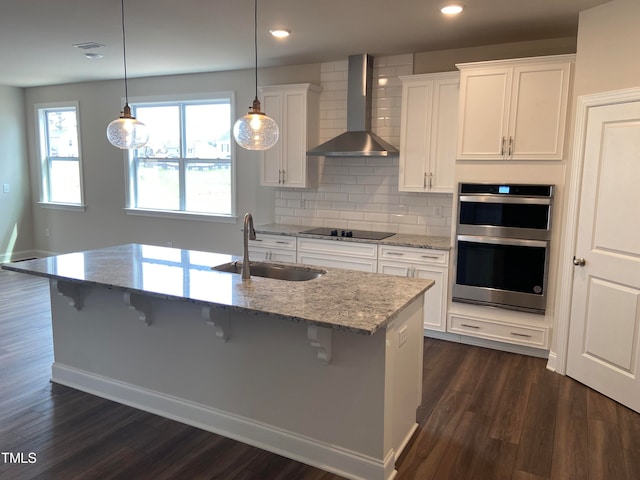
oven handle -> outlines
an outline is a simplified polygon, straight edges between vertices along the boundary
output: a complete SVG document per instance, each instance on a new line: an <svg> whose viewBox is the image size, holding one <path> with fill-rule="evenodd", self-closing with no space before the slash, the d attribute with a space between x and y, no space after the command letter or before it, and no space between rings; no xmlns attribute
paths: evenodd
<svg viewBox="0 0 640 480"><path fill-rule="evenodd" d="M464 241L473 243L505 245L532 247L538 247L547 248L549 241L531 240L523 239L505 238L482 236L461 235L457 235L457 241Z"/></svg>
<svg viewBox="0 0 640 480"><path fill-rule="evenodd" d="M461 195L459 198L460 202L485 203L508 204L524 204L547 205L551 205L551 199L544 197L520 197L500 195Z"/></svg>

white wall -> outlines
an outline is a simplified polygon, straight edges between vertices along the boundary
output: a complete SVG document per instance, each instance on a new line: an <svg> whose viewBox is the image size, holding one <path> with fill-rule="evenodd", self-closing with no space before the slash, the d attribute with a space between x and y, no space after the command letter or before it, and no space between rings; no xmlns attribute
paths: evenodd
<svg viewBox="0 0 640 480"><path fill-rule="evenodd" d="M272 189L259 187L259 153L236 148L237 181L237 213L240 218L239 223L227 223L134 216L125 214L125 173L123 152L107 143L105 132L107 124L120 114L124 84L119 80L28 88L25 95L32 195L34 207L34 248L41 254L67 252L131 242L165 245L170 242L177 247L235 253L241 253L240 225L244 211L252 211L256 223L268 223L274 220L274 197ZM76 100L79 104L86 212L53 210L36 205L39 199L39 187L35 138L36 131L34 104ZM226 91L236 91L236 118L246 113L254 96L253 71L227 72L132 79L129 83L129 97ZM320 65L302 65L261 71L259 77L261 84L319 82ZM49 237L45 236L45 229L49 230Z"/></svg>
<svg viewBox="0 0 640 480"><path fill-rule="evenodd" d="M0 262L25 258L32 255L32 222L31 213L30 190L28 179L28 167L26 145L24 103L24 90L20 88L0 86ZM3 187L6 183L9 187L9 193L3 193Z"/></svg>
<svg viewBox="0 0 640 480"><path fill-rule="evenodd" d="M580 12L572 104L572 116L569 124L570 132L569 144L572 149L575 132L575 108L578 96L640 86L640 62L637 61L640 42L640 0L614 0L608 3ZM566 169L566 179L570 178L574 151L569 151ZM570 261L574 252L563 252L560 261ZM552 353L558 350L556 334L552 339ZM563 203L569 198L566 194Z"/></svg>

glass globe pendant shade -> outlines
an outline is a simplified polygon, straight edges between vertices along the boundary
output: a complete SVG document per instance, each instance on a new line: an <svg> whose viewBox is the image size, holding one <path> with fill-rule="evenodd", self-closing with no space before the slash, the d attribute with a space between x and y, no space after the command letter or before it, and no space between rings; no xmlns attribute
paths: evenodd
<svg viewBox="0 0 640 480"><path fill-rule="evenodd" d="M123 149L133 149L140 148L147 143L149 136L148 130L145 124L141 122L131 115L131 110L128 104L125 106L121 116L109 124L106 131L109 142L116 147Z"/></svg>
<svg viewBox="0 0 640 480"><path fill-rule="evenodd" d="M274 146L279 137L279 129L277 123L267 115L260 111L260 103L256 97L250 112L236 121L233 128L234 137L237 143L242 147L249 150L266 150Z"/></svg>

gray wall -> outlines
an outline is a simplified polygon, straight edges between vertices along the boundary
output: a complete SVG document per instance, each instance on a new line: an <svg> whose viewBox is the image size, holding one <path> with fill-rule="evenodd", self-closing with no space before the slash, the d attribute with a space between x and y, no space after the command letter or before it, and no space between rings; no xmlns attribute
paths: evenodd
<svg viewBox="0 0 640 480"><path fill-rule="evenodd" d="M237 180L237 211L239 218L238 223L225 223L196 220L134 216L125 214L125 162L123 152L110 145L106 139L105 130L109 122L118 116L121 109L124 86L122 81L102 81L32 88L26 89L25 98L31 179L33 214L33 248L40 254L60 253L131 242L164 245L170 243L175 247L235 253L241 253L240 222L245 211L252 211L256 223L270 223L274 217L274 189L259 186L259 154L237 147L236 152ZM39 206L39 175L37 167L34 108L35 104L78 100L81 136L85 201L87 207L85 212L57 210ZM254 96L253 71L233 71L227 72L132 79L129 83L129 97L225 91L236 91L236 117L245 114ZM293 67L265 70L260 72L260 84L275 84L311 82L319 83L320 65L302 65Z"/></svg>
<svg viewBox="0 0 640 480"><path fill-rule="evenodd" d="M0 262L25 258L31 255L32 241L32 226L30 192L25 132L24 95L23 89L19 88L0 86ZM9 193L3 193L2 187L5 183L9 185Z"/></svg>

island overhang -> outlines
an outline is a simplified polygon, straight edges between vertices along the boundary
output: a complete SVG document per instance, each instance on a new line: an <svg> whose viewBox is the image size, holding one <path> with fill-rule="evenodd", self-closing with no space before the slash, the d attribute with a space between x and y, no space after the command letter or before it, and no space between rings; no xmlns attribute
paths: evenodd
<svg viewBox="0 0 640 480"><path fill-rule="evenodd" d="M243 283L239 275L213 271L210 267L236 259L228 255L132 244L3 265L4 269L47 277L50 281L54 359L52 381L208 430L318 467L351 479L390 480L396 476L395 462L417 428L416 411L422 398L423 294L433 281L330 269L320 278L304 282L289 282L257 277Z"/></svg>

